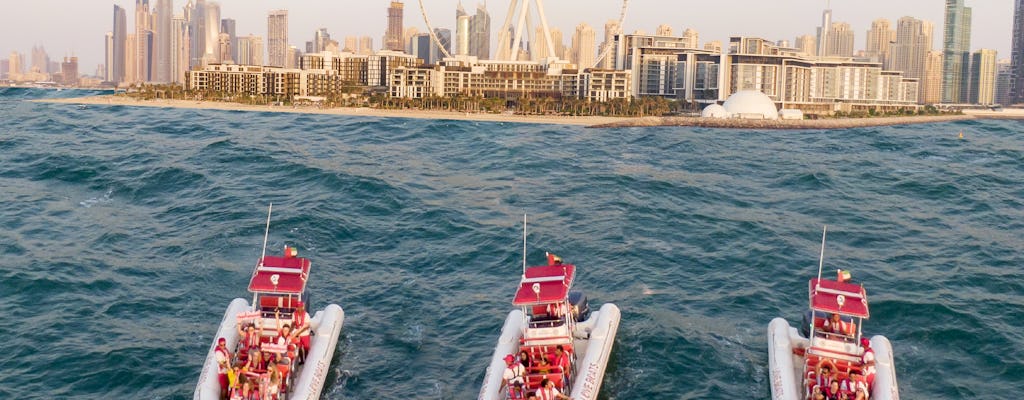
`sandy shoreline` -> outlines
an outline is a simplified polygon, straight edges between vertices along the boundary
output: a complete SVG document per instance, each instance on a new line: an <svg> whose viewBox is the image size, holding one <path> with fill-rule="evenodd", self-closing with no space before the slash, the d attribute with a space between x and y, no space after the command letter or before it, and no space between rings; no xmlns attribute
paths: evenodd
<svg viewBox="0 0 1024 400"><path fill-rule="evenodd" d="M141 100L125 96L102 95L83 97L33 100L37 102L111 106L115 105L149 107L241 111L299 113L350 116L381 117L386 118L442 119L468 121L551 124L590 126L617 122L628 118L592 116L571 117L567 116L534 116L503 114L465 113L434 110L393 110L349 107L327 108L318 108L311 106L275 106L253 105L225 102L162 99L156 100Z"/></svg>
<svg viewBox="0 0 1024 400"><path fill-rule="evenodd" d="M440 119L467 121L573 125L600 128L647 127L664 126L688 126L733 129L834 129L930 123L973 119L977 118L994 119L1024 119L1024 110L1009 109L1002 111L965 110L965 114L957 115L821 119L817 120L773 120L710 119L693 117L641 117L637 118L592 116L534 116L503 114L466 113L431 110L393 110L346 107L324 109L311 106L270 106L208 101L176 100L142 100L124 96L100 95L84 97L33 100L38 102L110 106L115 105L130 106L245 111L298 113L389 118Z"/></svg>

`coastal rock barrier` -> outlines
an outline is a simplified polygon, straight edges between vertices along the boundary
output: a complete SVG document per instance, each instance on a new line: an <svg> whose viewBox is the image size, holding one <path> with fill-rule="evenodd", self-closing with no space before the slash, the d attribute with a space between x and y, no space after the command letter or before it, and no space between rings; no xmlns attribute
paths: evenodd
<svg viewBox="0 0 1024 400"><path fill-rule="evenodd" d="M859 118L844 118L809 120L766 120L744 119L724 119L689 117L647 117L624 119L612 122L588 126L590 128L653 127L658 126L685 126L719 128L744 129L833 129L879 126L930 123L974 119L973 115L958 115L914 116Z"/></svg>

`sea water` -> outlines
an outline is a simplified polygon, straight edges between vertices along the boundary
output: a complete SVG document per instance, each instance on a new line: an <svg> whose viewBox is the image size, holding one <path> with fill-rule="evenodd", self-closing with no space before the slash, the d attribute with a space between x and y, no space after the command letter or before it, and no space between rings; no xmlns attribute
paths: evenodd
<svg viewBox="0 0 1024 400"><path fill-rule="evenodd" d="M795 324L807 306L806 281L817 273L822 226L830 226L823 264L827 274L843 268L867 288L872 312L864 333L886 335L892 342L902 398L1015 398L1024 386L1024 144L1021 122L988 120L839 130L761 131L676 127L597 130L571 126L101 106L34 103L26 100L95 93L4 88L0 92L0 299L6 317L0 327L1 398L190 398L213 335L231 298L249 296L245 287L261 249L267 205L274 202L268 253L291 244L314 263L309 286L314 308L337 302L348 314L322 397L333 399L468 399L476 396L522 269L522 214L528 215L527 262L542 263L548 250L579 266L576 287L587 292L594 307L610 301L622 308L622 320L601 393L607 399L714 398L768 398L766 327L771 318L782 315Z"/></svg>

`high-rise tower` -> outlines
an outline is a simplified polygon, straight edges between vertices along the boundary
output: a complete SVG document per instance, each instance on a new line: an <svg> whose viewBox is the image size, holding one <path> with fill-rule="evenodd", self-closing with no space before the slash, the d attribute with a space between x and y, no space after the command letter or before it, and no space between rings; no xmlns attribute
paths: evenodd
<svg viewBox="0 0 1024 400"><path fill-rule="evenodd" d="M172 31L171 22L173 18L173 0L157 0L155 12L154 41L155 42L153 59L155 64L154 71L153 80L159 82L171 82L171 55Z"/></svg>
<svg viewBox="0 0 1024 400"><path fill-rule="evenodd" d="M1010 103L1020 103L1024 102L1024 0L1015 0L1014 17L1014 21L1012 33L1012 43L1010 73L1010 90L1008 98Z"/></svg>
<svg viewBox="0 0 1024 400"><path fill-rule="evenodd" d="M275 10L268 13L268 33L267 44L268 66L285 67L288 49L288 10Z"/></svg>
<svg viewBox="0 0 1024 400"><path fill-rule="evenodd" d="M823 11L822 20L822 25L818 28L817 43L817 54L819 57L823 57L829 53L828 45L829 41L828 35L832 25L832 11L827 5L825 10Z"/></svg>
<svg viewBox="0 0 1024 400"><path fill-rule="evenodd" d="M472 16L470 23L470 30L469 51L470 55L475 56L482 60L490 58L490 15L486 9L485 4L478 4L476 14Z"/></svg>
<svg viewBox="0 0 1024 400"><path fill-rule="evenodd" d="M943 66L942 103L958 103L967 102L967 90L969 70L970 50L971 9L964 6L964 0L946 0L943 43L944 59Z"/></svg>
<svg viewBox="0 0 1024 400"><path fill-rule="evenodd" d="M596 33L592 27L584 22L576 26L574 34L572 38L572 54L571 61L577 64L580 70L593 67L596 60Z"/></svg>
<svg viewBox="0 0 1024 400"><path fill-rule="evenodd" d="M388 50L403 52L405 47L402 39L403 35L403 14L404 4L399 1L391 1L387 14L387 29L384 38L384 48Z"/></svg>
<svg viewBox="0 0 1024 400"><path fill-rule="evenodd" d="M890 43L896 40L896 33L891 27L890 20L883 18L873 21L870 29L867 34L867 39L865 48L867 56L885 64L890 53Z"/></svg>
<svg viewBox="0 0 1024 400"><path fill-rule="evenodd" d="M127 22L125 9L115 4L113 9L112 52L111 61L112 65L111 70L112 74L109 80L116 83L124 82L125 76L126 47L127 33Z"/></svg>

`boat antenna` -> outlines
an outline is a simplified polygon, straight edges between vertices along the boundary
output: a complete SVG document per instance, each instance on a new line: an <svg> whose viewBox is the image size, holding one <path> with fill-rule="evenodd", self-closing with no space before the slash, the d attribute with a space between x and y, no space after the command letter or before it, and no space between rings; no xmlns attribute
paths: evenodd
<svg viewBox="0 0 1024 400"><path fill-rule="evenodd" d="M525 277L526 264L527 248L527 215L528 214L524 213L523 221L523 276Z"/></svg>
<svg viewBox="0 0 1024 400"><path fill-rule="evenodd" d="M268 213L265 231L265 236L264 238L262 251L260 261L259 260L260 265L263 265L263 261L265 256L269 232L269 228L271 216L272 208L272 204L271 202L268 208Z"/></svg>
<svg viewBox="0 0 1024 400"><path fill-rule="evenodd" d="M825 241L827 230L827 225L825 225L823 229L822 243L819 261L818 280L816 286L820 285L820 281L822 272L823 265L823 261L825 245Z"/></svg>

